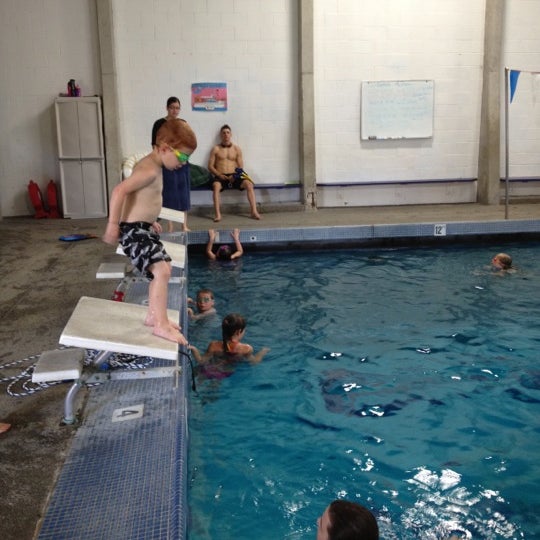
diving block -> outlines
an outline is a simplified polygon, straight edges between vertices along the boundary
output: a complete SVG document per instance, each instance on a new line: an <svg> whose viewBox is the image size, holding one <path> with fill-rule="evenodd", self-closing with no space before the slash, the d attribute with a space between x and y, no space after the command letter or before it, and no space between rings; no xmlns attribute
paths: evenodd
<svg viewBox="0 0 540 540"><path fill-rule="evenodd" d="M80 379L82 372L85 356L85 349L67 349L48 351L42 353L34 368L32 375L32 382L37 383L68 380L75 380Z"/></svg>
<svg viewBox="0 0 540 540"><path fill-rule="evenodd" d="M185 266L186 248L185 244L179 244L169 241L161 240L167 254L171 257L172 261L171 263L173 267L181 268L182 270ZM117 248L116 253L125 256L125 254L120 244Z"/></svg>
<svg viewBox="0 0 540 540"><path fill-rule="evenodd" d="M185 220L185 215L184 211L180 211L164 207L163 206L159 215L159 218L164 219L175 222L181 223L183 224Z"/></svg>
<svg viewBox="0 0 540 540"><path fill-rule="evenodd" d="M96 279L120 279L125 277L126 273L126 263L121 263L105 262L101 263L96 273Z"/></svg>
<svg viewBox="0 0 540 540"><path fill-rule="evenodd" d="M152 328L144 325L144 322L148 308L145 306L83 296L79 300L61 335L59 342L64 345L102 351L106 351L173 360L178 360L178 344L156 336L152 334ZM168 316L170 320L179 321L179 311L168 309Z"/></svg>

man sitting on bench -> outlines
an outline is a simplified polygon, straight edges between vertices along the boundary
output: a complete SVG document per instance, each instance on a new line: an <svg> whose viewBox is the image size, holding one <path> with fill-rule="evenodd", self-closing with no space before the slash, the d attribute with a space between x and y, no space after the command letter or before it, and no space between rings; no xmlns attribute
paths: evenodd
<svg viewBox="0 0 540 540"><path fill-rule="evenodd" d="M262 219L257 210L255 194L252 180L249 177L243 170L243 158L241 148L236 144L232 142L232 132L230 126L224 124L220 130L221 143L213 147L210 155L208 167L210 172L213 176L212 182L213 198L215 213L214 223L221 221L220 200L220 193L225 189L231 189L246 190L247 197L251 211L251 217L258 220Z"/></svg>
<svg viewBox="0 0 540 540"><path fill-rule="evenodd" d="M172 119L164 123L157 133L157 144L150 153L136 164L131 175L113 189L110 202L110 210L108 222L103 239L108 244L117 245L119 238L123 250L137 269L150 280L149 291L149 306L144 324L153 327L153 335L187 346L187 341L180 331L179 325L167 317L168 283L171 273L171 257L167 254L159 237L162 227L157 221L162 205L162 167L173 170L186 166L190 155L197 147L196 136L187 123L177 119Z"/></svg>

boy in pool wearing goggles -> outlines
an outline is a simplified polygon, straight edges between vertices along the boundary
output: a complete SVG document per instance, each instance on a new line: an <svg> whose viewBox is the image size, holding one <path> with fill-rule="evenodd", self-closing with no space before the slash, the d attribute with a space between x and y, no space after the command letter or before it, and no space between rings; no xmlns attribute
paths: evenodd
<svg viewBox="0 0 540 540"><path fill-rule="evenodd" d="M117 245L119 239L124 252L138 270L150 280L149 291L149 305L144 324L153 327L153 335L187 346L187 341L181 332L178 323L167 319L167 297L168 282L171 275L171 258L166 252L159 238L162 227L157 221L162 205L162 167L172 170L185 166L191 154L197 147L196 136L187 123L177 119L166 121L158 131L156 145L151 152L136 164L130 177L114 187L111 195L108 222L102 239L106 244Z"/></svg>
<svg viewBox="0 0 540 540"><path fill-rule="evenodd" d="M215 308L214 295L212 289L201 289L197 292L196 303L190 298L188 298L188 303L196 304L198 312L196 313L190 306L188 309L188 315L191 320L200 320L215 314L217 313Z"/></svg>

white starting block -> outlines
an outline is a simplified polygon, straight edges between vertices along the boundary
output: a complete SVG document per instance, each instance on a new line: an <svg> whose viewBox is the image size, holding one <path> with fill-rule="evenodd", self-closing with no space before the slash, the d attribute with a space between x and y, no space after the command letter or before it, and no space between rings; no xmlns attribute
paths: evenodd
<svg viewBox="0 0 540 540"><path fill-rule="evenodd" d="M161 211L159 215L159 218L183 224L185 220L185 215L184 211L180 211L168 208L162 207Z"/></svg>
<svg viewBox="0 0 540 540"><path fill-rule="evenodd" d="M185 245L167 241L161 240L167 254L171 257L172 261L171 263L173 267L181 268L182 270L185 266L186 249ZM119 245L116 250L116 254L125 255L121 246Z"/></svg>
<svg viewBox="0 0 540 540"><path fill-rule="evenodd" d="M32 382L37 383L80 379L82 372L85 356L85 349L67 349L47 351L43 352L35 366L32 375Z"/></svg>
<svg viewBox="0 0 540 540"><path fill-rule="evenodd" d="M122 262L105 262L101 263L96 273L96 279L121 279L125 277L126 273L126 264Z"/></svg>
<svg viewBox="0 0 540 540"><path fill-rule="evenodd" d="M179 375L179 344L153 335L152 328L144 325L147 310L145 306L82 296L79 300L61 335L59 342L64 345L77 348L44 352L33 370L32 382L40 382L70 380L74 381L64 400L64 423L71 424L75 422L74 401L79 389L87 383L104 382L110 379L119 380L133 378L170 377ZM86 349L99 351L93 359L94 368L99 368L113 353L123 353L138 356L173 360L176 364L169 368L155 368L113 375L82 373ZM179 321L179 311L170 309L166 311L171 320Z"/></svg>
<svg viewBox="0 0 540 540"><path fill-rule="evenodd" d="M152 328L144 325L144 321L148 308L137 304L87 297L83 296L79 301L61 335L59 342L63 345L103 351L109 351L178 361L178 344L156 336L152 334ZM179 310L168 310L168 315L171 320L179 321Z"/></svg>
<svg viewBox="0 0 540 540"><path fill-rule="evenodd" d="M70 380L74 381L66 396L64 403L64 423L71 424L75 421L74 404L75 397L82 383L82 377L84 361L86 354L85 349L75 349L66 349L50 351L46 351L42 353L34 368L32 375L32 382L37 383L57 382Z"/></svg>

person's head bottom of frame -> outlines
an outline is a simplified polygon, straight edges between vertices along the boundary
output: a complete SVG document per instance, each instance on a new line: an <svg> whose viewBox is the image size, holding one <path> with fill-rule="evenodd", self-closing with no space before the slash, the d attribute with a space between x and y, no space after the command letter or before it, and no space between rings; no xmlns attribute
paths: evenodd
<svg viewBox="0 0 540 540"><path fill-rule="evenodd" d="M335 500L326 508L324 514L317 520L317 540L379 540L379 531L377 522L373 514L366 508L358 503L342 500Z"/></svg>

